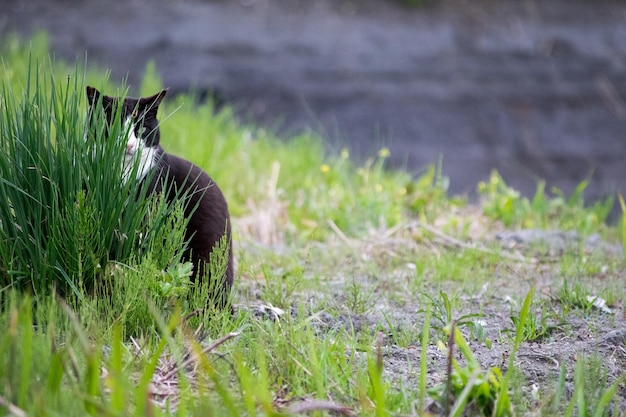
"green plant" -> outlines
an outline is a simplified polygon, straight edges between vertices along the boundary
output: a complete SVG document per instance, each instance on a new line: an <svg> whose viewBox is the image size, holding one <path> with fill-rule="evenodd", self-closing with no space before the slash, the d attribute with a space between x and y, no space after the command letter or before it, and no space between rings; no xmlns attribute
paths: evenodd
<svg viewBox="0 0 626 417"><path fill-rule="evenodd" d="M375 358L368 356L368 367L369 385L368 396L374 402L375 413L377 417L382 417L388 415L388 412L386 408L386 396L385 394L388 389L388 385L384 383L383 376L384 365L382 349L382 334L379 333L376 344Z"/></svg>
<svg viewBox="0 0 626 417"><path fill-rule="evenodd" d="M494 170L491 174L488 182L480 182L477 187L477 191L482 197L482 205L484 213L488 216L501 220L507 227L540 228L544 229L551 225L556 225L557 228L566 230L573 229L578 231L585 235L602 230L602 225L611 211L615 200L611 197L595 203L590 208L585 208L583 196L590 180L583 180L575 189L570 197L566 197L562 191L554 187L551 190L553 197L549 197L545 190L545 181L538 182L536 190L532 199L522 196L519 192L508 186L498 172Z"/></svg>
<svg viewBox="0 0 626 417"><path fill-rule="evenodd" d="M428 393L427 388L427 348L429 344L429 335L431 316L431 310L427 309L425 313L424 323L422 328L420 344L421 345L420 358L419 388L419 410L425 410L426 398Z"/></svg>
<svg viewBox="0 0 626 417"><path fill-rule="evenodd" d="M277 274L264 265L262 269L265 280L265 285L263 289L263 299L275 306L286 307L290 307L295 292L302 284L304 270L298 266L288 270L281 274Z"/></svg>
<svg viewBox="0 0 626 417"><path fill-rule="evenodd" d="M518 350L524 340L524 333L530 311L532 300L534 296L534 287L531 287L525 298L521 308L515 330L515 339L511 351L509 352L508 365L508 369L511 370L514 368L514 361ZM503 380L500 389L500 395L497 399L495 410L496 413L508 413L511 408L511 401L509 393L509 388L512 383L514 372L509 371Z"/></svg>
<svg viewBox="0 0 626 417"><path fill-rule="evenodd" d="M450 202L454 202L457 205L461 205L461 201L456 201L448 197L449 179L442 174L442 161L441 157L436 165L432 164L428 166L424 173L416 180L408 183L405 187L408 204L410 209L418 214L423 219L431 218L437 213L437 209L446 205Z"/></svg>
<svg viewBox="0 0 626 417"><path fill-rule="evenodd" d="M556 298L560 303L563 316L568 312L574 309L580 309L585 313L589 313L592 309L596 297L592 297L590 291L578 279L572 284L565 278L562 285L557 291Z"/></svg>
<svg viewBox="0 0 626 417"><path fill-rule="evenodd" d="M525 322L522 326L520 323L520 315L511 313L510 318L515 329L521 328L523 333L522 341L536 341L548 337L557 327L548 321L555 316L547 312L545 304L544 304L539 314L531 308L529 311Z"/></svg>
<svg viewBox="0 0 626 417"><path fill-rule="evenodd" d="M395 320L387 312L383 311L381 312L387 326L386 329L381 326L380 332L387 330L392 342L399 347L408 347L417 343L419 339L419 333L412 327L407 327L394 324Z"/></svg>
<svg viewBox="0 0 626 417"><path fill-rule="evenodd" d="M374 299L374 289L366 289L363 284L357 282L355 277L353 276L350 284L346 285L345 289L346 301L346 306L350 312L357 315L366 313L374 307L375 300Z"/></svg>
<svg viewBox="0 0 626 417"><path fill-rule="evenodd" d="M447 293L443 291L439 291L439 298L433 297L427 294L423 294L430 302L432 308L431 312L432 318L438 322L435 326L435 328L446 333L445 328L454 321L456 327L466 327L476 331L480 325L474 319L484 316L482 314L476 313L465 314L455 318L453 315L453 304ZM418 313L422 313L426 310L419 310Z"/></svg>
<svg viewBox="0 0 626 417"><path fill-rule="evenodd" d="M561 366L557 385L554 392L549 397L545 406L546 414L554 412L567 417L575 416L588 416L599 417L609 415L619 415L619 404L614 400L618 390L626 381L626 373L615 380L611 385L607 386L608 382L606 372L601 363L597 358L581 355L576 362L574 374L574 389L569 402L565 403L566 399L566 372L565 368Z"/></svg>
<svg viewBox="0 0 626 417"><path fill-rule="evenodd" d="M449 409L450 415L459 416L469 406L473 413L488 416L503 416L512 415L512 408L509 390L513 374L514 359L523 339L534 291L531 289L525 298L516 327L516 336L509 357L508 367L509 371L503 378L501 370L495 366L484 372L457 326L453 322L444 329L449 336L447 349L440 341L440 348L448 351L449 370L447 382L431 389L430 393L443 407L445 411ZM455 344L468 365L462 369L452 355ZM450 409L450 401L454 402Z"/></svg>
<svg viewBox="0 0 626 417"><path fill-rule="evenodd" d="M483 370L457 327L453 324L445 327L445 331L449 336L448 346L440 345L441 349L449 352L449 360L452 366L447 382L433 387L428 393L441 405L443 409L448 411L450 416L460 416L465 412L470 412L474 415L491 416L503 416L512 415L512 410L508 397L507 386L502 382L504 378L499 368L493 367L487 370ZM467 367L461 367L452 355L454 345L458 347L460 354L466 359ZM453 401L451 407L449 401Z"/></svg>

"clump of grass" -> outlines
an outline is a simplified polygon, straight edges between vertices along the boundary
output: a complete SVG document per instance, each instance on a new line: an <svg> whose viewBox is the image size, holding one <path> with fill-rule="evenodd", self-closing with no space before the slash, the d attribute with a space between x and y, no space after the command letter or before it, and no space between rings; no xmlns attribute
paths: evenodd
<svg viewBox="0 0 626 417"><path fill-rule="evenodd" d="M205 300L189 303L191 265L179 263L185 246L184 233L187 220L183 215L184 197L171 204L158 197L147 197L145 188L137 181L122 181L124 147L121 123L112 123L106 136L105 119L98 113L88 117L84 97L84 77L78 68L68 79L57 80L50 63L39 64L32 60L28 64L23 85L10 78L0 88L0 179L0 243L0 288L4 291L16 290L33 292L36 302L53 293L80 309L84 320L94 316L87 305L107 317L105 328L115 320L121 320L124 336L156 328L148 307L153 303L170 313L178 302L192 310L207 303L206 298L214 292L205 291ZM216 257L215 267L220 268L220 258Z"/></svg>
<svg viewBox="0 0 626 417"><path fill-rule="evenodd" d="M104 138L104 121L97 119L92 131L88 131L82 97L84 93L81 75L78 71L64 83L58 82L49 71L31 64L24 89L17 92L8 84L2 85L2 118L0 124L0 178L0 191L4 197L0 202L0 285L5 288L31 288L35 294L43 294L55 287L58 293L80 295L80 288L93 289L94 283L105 271L109 262L127 263L159 248L161 262L177 259L175 253L182 247L180 239L163 249L163 241L172 234L179 237L183 222L167 223L174 207L162 202L152 204L136 181L122 182L123 142ZM115 123L110 129L110 138L123 137Z"/></svg>
<svg viewBox="0 0 626 417"><path fill-rule="evenodd" d="M302 284L304 270L300 267L285 270L281 273L274 272L268 267L263 267L263 274L265 281L265 285L263 289L262 296L263 301L267 302L275 306L285 308L289 307L294 300L296 290L300 288Z"/></svg>
<svg viewBox="0 0 626 417"><path fill-rule="evenodd" d="M458 328L452 322L451 326L446 327L446 331L449 335L448 348L441 344L441 348L448 351L450 364L447 382L439 385L429 391L430 395L440 403L445 415L460 416L468 411L474 415L489 416L505 416L512 415L512 411L508 391L501 370L497 367L493 367L487 370L482 370L481 367ZM458 347L461 354L467 362L467 366L462 368L452 356L454 346Z"/></svg>
<svg viewBox="0 0 626 417"><path fill-rule="evenodd" d="M542 408L543 415L584 416L620 415L619 405L615 397L619 390L626 380L626 375L616 378L609 386L606 369L596 355L582 355L576 359L573 380L573 391L571 397L567 402L568 391L566 380L567 370L563 364L560 368L556 383L553 389L548 392L544 393Z"/></svg>
<svg viewBox="0 0 626 417"><path fill-rule="evenodd" d="M590 182L586 179L580 183L568 198L557 188L551 188L552 197L547 196L545 182L539 181L533 198L529 199L507 185L498 172L494 170L487 182L480 182L477 187L477 191L482 197L482 206L485 214L493 218L501 220L506 227L539 228L546 228L553 227L563 230L576 230L586 235L601 230L614 205L614 198L610 197L594 204L587 209L584 205L584 192Z"/></svg>
<svg viewBox="0 0 626 417"><path fill-rule="evenodd" d="M579 309L586 313L590 312L593 307L594 299L591 295L592 294L590 290L578 280L571 282L567 279L564 279L562 285L558 290L556 297L557 301L559 301L563 315L572 310Z"/></svg>
<svg viewBox="0 0 626 417"><path fill-rule="evenodd" d="M522 341L538 341L544 338L549 337L551 333L557 329L557 327L553 322L556 318L556 314L548 312L546 304L542 302L541 312L537 313L535 306L531 304L524 323L521 322L521 317L520 312L515 313L511 313L510 318L514 328L517 329L522 329Z"/></svg>
<svg viewBox="0 0 626 417"><path fill-rule="evenodd" d="M481 326L477 319L483 317L483 314L477 313L471 313L455 316L454 315L453 306L454 300L450 298L445 291L439 291L439 297L432 297L427 294L423 294L428 299L431 317L437 322L432 324L436 330L442 334L446 334L447 330L446 330L453 322L456 327L467 328L473 331L479 330ZM427 311L422 309L417 313L423 313Z"/></svg>
<svg viewBox="0 0 626 417"><path fill-rule="evenodd" d="M366 288L363 284L358 283L354 277L352 277L352 282L345 286L346 302L346 307L351 313L356 315L363 314L371 310L376 302L374 290Z"/></svg>

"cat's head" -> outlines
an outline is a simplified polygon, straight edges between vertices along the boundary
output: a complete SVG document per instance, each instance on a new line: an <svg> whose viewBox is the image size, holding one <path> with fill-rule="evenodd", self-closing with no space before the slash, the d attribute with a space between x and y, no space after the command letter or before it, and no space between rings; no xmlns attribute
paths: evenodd
<svg viewBox="0 0 626 417"><path fill-rule="evenodd" d="M93 87L87 86L86 91L90 112L93 115L96 106L100 103L105 113L108 126L112 125L116 110L120 112L120 119L121 127L127 127L121 131L128 134L130 140L143 142L140 144L147 147L154 147L159 145L160 139L160 134L157 117L158 108L162 100L167 93L167 89L163 89L158 93L150 97L140 98L126 97L123 100L117 97L112 97L101 94L98 90Z"/></svg>
<svg viewBox="0 0 626 417"><path fill-rule="evenodd" d="M138 179L143 178L149 169L153 166L160 140L159 124L157 118L158 107L167 92L167 88L152 96L144 98L127 97L123 99L103 95L96 88L88 86L86 91L89 107L90 121L94 116L97 106L101 105L105 115L107 124L107 137L113 123L118 120L116 111L119 113L120 132L125 135L126 144L125 165L125 180L127 180L134 159L138 158L142 161L137 175Z"/></svg>

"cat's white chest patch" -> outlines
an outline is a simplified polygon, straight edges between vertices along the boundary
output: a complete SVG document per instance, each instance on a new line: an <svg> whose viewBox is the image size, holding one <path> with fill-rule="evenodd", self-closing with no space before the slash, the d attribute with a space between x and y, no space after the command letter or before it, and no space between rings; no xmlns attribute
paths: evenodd
<svg viewBox="0 0 626 417"><path fill-rule="evenodd" d="M157 153L155 148L146 146L145 142L136 136L136 130L131 118L128 118L124 125L124 131L127 138L124 158L123 175L123 179L124 183L128 182L134 174L137 181L141 181L156 164Z"/></svg>

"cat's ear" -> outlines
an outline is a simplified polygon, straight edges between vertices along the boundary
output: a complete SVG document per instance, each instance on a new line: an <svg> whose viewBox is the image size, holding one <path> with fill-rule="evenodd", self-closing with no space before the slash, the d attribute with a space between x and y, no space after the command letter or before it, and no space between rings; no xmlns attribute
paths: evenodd
<svg viewBox="0 0 626 417"><path fill-rule="evenodd" d="M165 96L168 90L169 89L165 88L158 93L152 96L139 99L139 105L140 109L146 113L151 113L156 116L156 113L160 104Z"/></svg>
<svg viewBox="0 0 626 417"><path fill-rule="evenodd" d="M96 88L90 86L86 86L86 92L88 103L90 108L94 107L102 96L102 104L103 108L108 109L111 107L115 99L106 95L102 95Z"/></svg>
<svg viewBox="0 0 626 417"><path fill-rule="evenodd" d="M95 88L87 85L86 90L86 94L88 103L90 107L93 107L99 100L101 93Z"/></svg>

